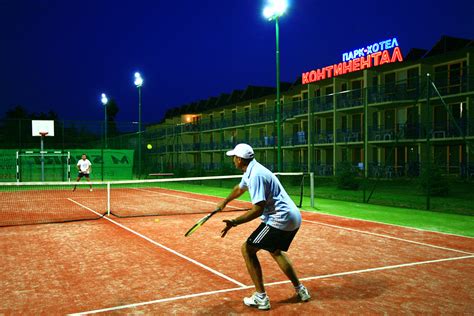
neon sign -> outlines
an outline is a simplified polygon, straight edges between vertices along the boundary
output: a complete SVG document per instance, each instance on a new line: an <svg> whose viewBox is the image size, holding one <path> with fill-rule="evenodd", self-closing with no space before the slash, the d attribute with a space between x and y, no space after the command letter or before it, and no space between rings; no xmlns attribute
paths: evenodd
<svg viewBox="0 0 474 316"><path fill-rule="evenodd" d="M403 57L396 38L394 38L383 41L345 53L342 56L343 61L340 63L302 73L302 84L307 84L321 80L345 74L378 66L385 64L403 61ZM393 49L392 53L388 50Z"/></svg>

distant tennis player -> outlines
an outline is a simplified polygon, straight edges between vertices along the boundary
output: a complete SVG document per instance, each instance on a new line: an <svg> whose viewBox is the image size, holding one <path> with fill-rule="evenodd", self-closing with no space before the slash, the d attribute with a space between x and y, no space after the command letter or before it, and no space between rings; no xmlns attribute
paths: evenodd
<svg viewBox="0 0 474 316"><path fill-rule="evenodd" d="M231 201L239 197L248 189L253 205L252 209L237 218L223 221L227 224L222 231L221 237L224 237L231 228L261 217L262 223L248 238L241 249L248 271L255 286L256 292L250 297L245 297L243 301L245 305L264 310L270 309L270 301L265 291L261 267L256 253L262 249L268 251L279 266L292 283L298 296L301 301L308 301L311 297L305 286L301 284L291 263L286 253L301 224L301 216L300 211L284 189L277 177L269 170L254 159L254 152L251 146L242 143L237 145L234 149L227 152L227 156L233 156L233 162L236 168L244 172L241 182L235 186L226 199L216 205L222 209Z"/></svg>
<svg viewBox="0 0 474 316"><path fill-rule="evenodd" d="M77 166L78 172L79 170L78 176L76 181L79 182L83 176L86 178L89 183L90 181L90 173L92 169L92 165L90 161L87 158L86 154L82 154L82 158L78 161ZM90 190L92 193L92 184L90 184ZM76 189L76 184L73 189L74 192Z"/></svg>

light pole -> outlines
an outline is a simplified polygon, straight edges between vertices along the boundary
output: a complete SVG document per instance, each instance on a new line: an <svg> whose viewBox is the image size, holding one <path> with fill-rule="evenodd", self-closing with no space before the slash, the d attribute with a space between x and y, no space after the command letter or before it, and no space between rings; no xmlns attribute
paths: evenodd
<svg viewBox="0 0 474 316"><path fill-rule="evenodd" d="M141 132L142 134L141 125L141 88L143 83L143 79L138 71L134 75L135 78L134 83L138 90L138 107L139 111L138 124L138 177L141 178L141 165L142 161L141 160L142 153Z"/></svg>
<svg viewBox="0 0 474 316"><path fill-rule="evenodd" d="M267 0L267 4L263 11L263 16L270 21L275 20L276 42L276 105L277 127L277 172L282 172L281 142L281 119L280 96L280 75L279 52L279 26L278 22L280 17L284 14L288 6L287 0Z"/></svg>
<svg viewBox="0 0 474 316"><path fill-rule="evenodd" d="M101 101L104 106L104 111L105 115L104 122L104 147L107 148L107 111L107 107L108 99L105 93L102 93L101 96Z"/></svg>

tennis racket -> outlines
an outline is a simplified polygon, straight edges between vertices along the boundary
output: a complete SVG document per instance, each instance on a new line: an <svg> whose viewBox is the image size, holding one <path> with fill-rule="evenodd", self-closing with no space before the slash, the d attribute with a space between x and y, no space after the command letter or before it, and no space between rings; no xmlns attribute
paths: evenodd
<svg viewBox="0 0 474 316"><path fill-rule="evenodd" d="M185 237L187 237L189 236L205 223L206 221L210 219L213 215L221 210L220 208L217 208L210 213L202 218L197 222L185 233Z"/></svg>

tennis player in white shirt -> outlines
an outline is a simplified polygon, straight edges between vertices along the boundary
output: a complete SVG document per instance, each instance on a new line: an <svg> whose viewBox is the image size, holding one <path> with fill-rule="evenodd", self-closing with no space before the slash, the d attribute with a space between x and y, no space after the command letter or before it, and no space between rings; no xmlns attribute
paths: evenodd
<svg viewBox="0 0 474 316"><path fill-rule="evenodd" d="M89 183L90 181L90 174L92 170L92 166L91 162L87 159L87 155L86 154L82 154L82 158L78 161L77 166L78 172L79 170L78 176L76 182L79 182L84 176ZM91 193L93 191L92 186L92 184L90 184L90 189ZM76 189L76 184L73 189L74 192Z"/></svg>
<svg viewBox="0 0 474 316"><path fill-rule="evenodd" d="M299 210L287 193L276 176L269 170L254 159L254 152L251 146L242 143L237 145L233 150L226 152L227 156L232 156L235 167L244 172L240 183L234 187L228 197L217 205L222 210L229 202L241 196L245 191L249 191L253 206L250 210L234 219L224 220L226 224L221 236L224 237L230 229L260 217L262 221L260 225L248 238L241 248L248 271L255 286L256 292L250 297L245 297L243 301L245 305L263 310L270 309L270 301L265 291L261 267L257 255L257 251L264 250L269 252L281 269L293 284L296 294L301 301L308 301L311 297L305 286L300 283L292 264L286 253L301 224L301 215Z"/></svg>

